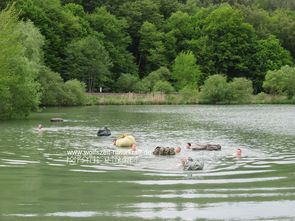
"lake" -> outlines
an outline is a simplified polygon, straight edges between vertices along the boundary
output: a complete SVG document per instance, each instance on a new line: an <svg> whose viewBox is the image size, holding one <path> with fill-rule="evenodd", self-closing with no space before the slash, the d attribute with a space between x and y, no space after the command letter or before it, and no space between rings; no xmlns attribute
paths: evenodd
<svg viewBox="0 0 295 221"><path fill-rule="evenodd" d="M206 105L164 106L100 106L65 108L49 108L40 113L33 113L28 120L4 121L0 123L0 220L137 220L141 219L160 220L295 220L295 105L259 105L215 106ZM124 133L135 135L139 150L135 155L123 148L116 148L111 144L114 137ZM183 171L180 165L180 159L185 156L190 156L203 162L205 168L201 171ZM187 151L185 147L186 142L197 143L213 143L222 145L222 151ZM150 153L157 146L183 147L181 153L174 156L154 156ZM97 130L104 126L110 128L112 133L111 137L96 137ZM50 123L51 117L61 117L66 120L62 123ZM242 157L237 159L234 155L236 148L242 148ZM36 128L39 123L44 125L44 129L39 132Z"/></svg>

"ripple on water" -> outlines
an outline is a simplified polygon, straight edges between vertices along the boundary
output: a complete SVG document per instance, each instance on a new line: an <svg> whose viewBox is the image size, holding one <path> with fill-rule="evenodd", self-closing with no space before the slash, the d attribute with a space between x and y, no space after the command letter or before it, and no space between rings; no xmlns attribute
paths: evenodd
<svg viewBox="0 0 295 221"><path fill-rule="evenodd" d="M262 177L260 178L245 178L237 179L239 178L233 179L215 179L197 180L193 179L185 180L148 180L120 181L116 181L119 183L131 183L143 185L169 185L184 184L188 185L201 184L219 184L238 183L250 183L259 182L272 181L284 179L287 179L287 177Z"/></svg>
<svg viewBox="0 0 295 221"><path fill-rule="evenodd" d="M178 193L176 194L158 194L152 195L154 194L144 195L137 196L140 198L140 197L145 198L150 198L157 199L155 198L164 199L175 199L179 198L184 199L210 199L215 198L213 199L228 198L235 198L233 199L240 198L256 198L258 197L262 199L265 198L274 197L295 196L295 193L242 193L244 194L239 193L235 193L233 194L229 193L219 194L221 193L205 194L201 193L197 194L182 194Z"/></svg>
<svg viewBox="0 0 295 221"><path fill-rule="evenodd" d="M20 165L27 164L37 164L41 162L39 161L33 161L23 160L7 159L0 159L5 162L3 163L10 164Z"/></svg>
<svg viewBox="0 0 295 221"><path fill-rule="evenodd" d="M289 220L295 218L295 211L293 208L295 201L285 201L281 201L257 202L253 201L239 202L234 204L225 202L219 203L210 203L203 205L195 203L180 203L158 202L156 203L146 202L131 204L124 204L120 205L121 211L104 212L98 211L69 211L51 212L43 214L3 214L7 217L65 217L74 218L105 217L119 217L143 219L179 219L183 220L210 219L220 219L220 217L225 220L267 220L271 219L282 220Z"/></svg>
<svg viewBox="0 0 295 221"><path fill-rule="evenodd" d="M139 203L127 205L121 205L132 208L136 211L117 213L117 216L126 217L133 217L149 219L155 219L159 218L164 219L179 219L183 220L210 219L219 219L222 217L223 220L250 220L273 219L281 220L293 218L295 217L295 211L293 208L295 201L274 201L264 202L246 201L248 202L230 203L210 203L203 205L204 204L186 203L179 204L173 203ZM290 211L287 214L286 211Z"/></svg>
<svg viewBox="0 0 295 221"><path fill-rule="evenodd" d="M26 122L16 127L1 127L0 166L6 177L6 186L17 186L12 171L18 173L21 181L34 184L38 197L29 199L41 205L53 205L38 213L38 209L32 209L36 204L21 209L20 199L33 190L25 185L14 190L20 195L11 199L11 205L1 201L4 216L27 217L33 216L43 219L56 219L98 217L136 219L169 219L189 220L208 219L241 220L275 219L275 220L294 219L294 201L284 199L294 199L294 191L293 182L295 174L292 170L295 160L295 156L293 152L295 128L293 106L274 106L273 110L267 106L260 107L254 106L147 106L118 107L94 107L93 113L83 112L79 117L80 121L71 120L59 125L51 124L41 132L35 130ZM69 165L66 159L68 150L113 150L111 143L112 137L96 137L97 127L110 125L113 135L129 132L135 135L139 148L150 153L138 157L136 162L130 164L108 163ZM150 154L155 146L184 146L186 142L205 143L218 143L222 145L222 152L184 152L174 157L156 157ZM204 171L188 172L182 171L179 162L182 156L189 156L205 162ZM108 200L113 202L105 211L92 209ZM237 160L233 155L237 146L243 149L243 157ZM68 186L75 194L63 194L63 186ZM76 201L82 201L88 205L76 211L77 206ZM124 193L117 194L117 187L123 187ZM56 204L68 209L56 209ZM92 195L83 194L91 189ZM18 205L18 208L10 208L12 204ZM57 185L43 185L52 182ZM62 179L63 185L56 183ZM74 185L77 180L81 185ZM36 121L30 122L35 125Z"/></svg>

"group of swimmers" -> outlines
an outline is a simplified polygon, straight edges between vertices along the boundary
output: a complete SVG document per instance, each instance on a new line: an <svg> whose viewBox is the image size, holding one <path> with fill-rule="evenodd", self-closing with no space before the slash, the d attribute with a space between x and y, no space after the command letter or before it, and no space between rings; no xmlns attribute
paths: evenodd
<svg viewBox="0 0 295 221"><path fill-rule="evenodd" d="M186 146L186 150L199 151L220 151L221 149L221 145L217 144L196 144L192 145L191 143L187 143ZM200 161L192 159L191 157L185 157L181 159L181 164L184 170L202 170L204 166L204 163ZM163 147L157 146L152 153L154 155L163 155L161 156L170 155L175 155L180 153L182 148L178 147ZM131 144L129 147L131 146L131 151L136 152L137 150L137 146L134 137L129 135L125 135L128 137L131 137ZM239 148L237 148L235 154L235 155L238 159L241 158L242 154L242 150ZM42 124L40 124L36 128L40 131L44 129L44 128ZM116 142L117 143L118 139L113 139L113 144L117 146Z"/></svg>
<svg viewBox="0 0 295 221"><path fill-rule="evenodd" d="M181 164L183 168L183 170L201 170L204 168L204 164L202 161L196 160L190 157L183 157L181 160ZM209 151L220 151L221 149L221 145L217 144L196 144L192 145L191 143L187 143L186 146L186 150L197 151L202 151L200 150ZM180 147L162 147L158 146L153 150L152 154L157 156L162 155L160 156L174 155L178 154L182 151ZM235 154L236 158L241 158L242 152L241 148L237 148ZM134 142L131 146L131 151L137 151L137 147L135 143Z"/></svg>
<svg viewBox="0 0 295 221"><path fill-rule="evenodd" d="M184 170L202 170L204 166L204 163L201 161L195 160L190 157L185 157L181 159L181 163ZM205 150L210 151L217 151L221 150L221 145L217 144L196 144L192 145L191 143L187 143L186 145L186 149L188 150L197 151ZM158 146L154 149L153 154L156 155L173 155L177 154L181 152L181 148L179 147L174 147L176 148L170 147L162 147Z"/></svg>

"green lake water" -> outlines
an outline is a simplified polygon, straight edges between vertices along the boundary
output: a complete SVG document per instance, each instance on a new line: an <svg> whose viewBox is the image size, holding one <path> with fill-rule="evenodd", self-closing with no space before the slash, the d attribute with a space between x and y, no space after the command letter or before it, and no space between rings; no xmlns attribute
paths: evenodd
<svg viewBox="0 0 295 221"><path fill-rule="evenodd" d="M142 219L153 220L295 220L295 105L245 105L243 106L98 106L75 108L49 108L40 113L32 114L28 120L16 121L5 121L0 123L0 220L138 220ZM134 135L140 150L134 154L125 149L113 148L112 138L123 133L129 133ZM204 162L204 170L193 172L182 171L179 160L185 155ZM186 151L184 147L187 142L196 143L216 143L222 146L222 151ZM151 151L157 146L182 146L182 152L175 156L152 156ZM109 137L96 137L97 128L108 126L113 134ZM50 123L51 117L61 117L66 120L62 123ZM242 158L238 159L233 155L237 147L242 148ZM40 132L35 128L41 123L46 127Z"/></svg>

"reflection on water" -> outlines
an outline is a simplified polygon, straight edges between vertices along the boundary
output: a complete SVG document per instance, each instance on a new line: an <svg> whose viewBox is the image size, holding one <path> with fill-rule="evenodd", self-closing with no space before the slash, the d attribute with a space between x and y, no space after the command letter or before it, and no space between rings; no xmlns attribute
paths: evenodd
<svg viewBox="0 0 295 221"><path fill-rule="evenodd" d="M133 205L133 207L139 210L136 212L128 212L119 215L122 216L130 217L134 216L142 218L159 218L168 219L179 218L182 220L207 219L216 219L220 220L221 216L225 220L260 220L273 218L281 220L287 219L295 216L295 213L293 209L294 203L289 201L271 202L258 202L251 202L234 203L236 204L225 203L205 204L203 207L198 204L189 203L181 204L166 203L152 204L141 203ZM258 215L257 211L261 211ZM287 213L286 211L291 211Z"/></svg>
<svg viewBox="0 0 295 221"><path fill-rule="evenodd" d="M2 122L0 126L0 220L16 220L20 217L30 220L49 220L53 219L64 220L77 218L90 220L119 218L128 220L145 218L150 219L164 219L193 220L198 219L221 220L288 220L295 219L294 209L295 204L294 187L295 175L294 171L295 157L295 118L294 105L253 105L251 106L108 106L58 109L52 108L43 113L34 114L30 120ZM123 133L131 133L136 137L140 151L135 154L130 154L129 150L113 148L112 138ZM190 156L205 163L204 171L187 172L181 170L180 159L185 156ZM150 153L157 145L166 146L182 146L182 152L174 157L154 156ZM219 143L222 147L222 151L188 151L184 149L186 142L197 143ZM96 137L96 131L103 126L109 127L112 132L112 137ZM49 123L50 117L62 117L67 120L63 123ZM237 147L242 149L242 158L238 159L233 155ZM40 122L46 128L41 131L35 129Z"/></svg>
<svg viewBox="0 0 295 221"><path fill-rule="evenodd" d="M87 211L79 211L57 212L42 214L3 214L7 217L37 217L40 219L47 217L72 218L107 217L120 217L150 219L167 219L196 220L194 219L218 220L222 217L223 220L274 220L291 220L295 215L294 208L294 203L291 201L263 202L248 201L250 202L234 203L236 204L228 203L222 203L206 204L202 205L193 203L184 203L180 204L174 203L140 203L129 205L122 205L123 207L128 208L129 212L109 212ZM259 215L256 211L260 211ZM287 214L286 211L290 211Z"/></svg>

